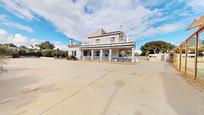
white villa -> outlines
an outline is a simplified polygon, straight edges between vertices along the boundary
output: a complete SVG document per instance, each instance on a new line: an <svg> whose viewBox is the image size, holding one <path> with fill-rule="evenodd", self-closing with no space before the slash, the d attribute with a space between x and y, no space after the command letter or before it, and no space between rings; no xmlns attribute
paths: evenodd
<svg viewBox="0 0 204 115"><path fill-rule="evenodd" d="M133 41L129 41L126 37L124 33L125 32L120 31L108 32L106 32L102 29L101 29L97 31L96 32L89 35L88 38L87 42L80 44L73 44L73 39L70 39L70 41L68 47L68 55L77 57L80 60L90 60L107 61L111 62L112 61L131 62L135 62L134 58L135 42Z"/></svg>

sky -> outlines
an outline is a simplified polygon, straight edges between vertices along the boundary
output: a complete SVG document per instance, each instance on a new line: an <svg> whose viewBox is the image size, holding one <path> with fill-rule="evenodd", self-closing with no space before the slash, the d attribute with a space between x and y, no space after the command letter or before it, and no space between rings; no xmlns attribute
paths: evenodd
<svg viewBox="0 0 204 115"><path fill-rule="evenodd" d="M193 30L186 32L186 28L197 18L204 14L204 0L0 0L0 43L13 43L19 46L22 45L28 46L39 43L43 41L49 41L55 44L55 46L62 49L66 49L70 37L74 39L76 43L87 41L87 35L101 28L102 28L106 31L116 31L121 30L125 32L128 38L136 42L136 51L138 51L143 44L150 41L161 40L177 45L191 34Z"/></svg>

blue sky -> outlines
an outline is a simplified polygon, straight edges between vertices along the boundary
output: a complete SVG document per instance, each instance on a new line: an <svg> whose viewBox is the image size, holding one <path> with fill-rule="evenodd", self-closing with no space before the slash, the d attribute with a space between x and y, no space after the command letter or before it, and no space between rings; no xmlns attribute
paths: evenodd
<svg viewBox="0 0 204 115"><path fill-rule="evenodd" d="M119 0L69 0L43 0L39 1L35 0L0 0L0 43L6 43L11 42L20 45L24 45L28 46L32 44L36 44L41 42L47 40L53 43L58 47L62 49L66 47L69 38L74 38L78 42L87 40L87 35L102 27L107 31L114 31L121 30L120 26L122 25L122 29L127 35L129 39L136 41L137 47L136 45L137 51L144 43L155 40L161 40L177 44L183 40L193 32L191 31L185 32L186 29L195 19L204 14L204 4L203 0Z"/></svg>

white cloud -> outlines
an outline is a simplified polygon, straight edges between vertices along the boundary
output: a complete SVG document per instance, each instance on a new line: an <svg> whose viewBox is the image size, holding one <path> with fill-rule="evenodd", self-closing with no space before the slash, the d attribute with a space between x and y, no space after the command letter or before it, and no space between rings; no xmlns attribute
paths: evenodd
<svg viewBox="0 0 204 115"><path fill-rule="evenodd" d="M27 46L31 45L36 44L37 41L33 40L34 39L29 39L22 35L18 33L19 34L15 34L13 37L13 40L15 44L19 45L23 45Z"/></svg>
<svg viewBox="0 0 204 115"><path fill-rule="evenodd" d="M134 28L136 32L138 30L135 28L145 27L148 25L148 21L143 20L148 16L151 16L157 13L156 10L152 11L144 7L140 2L136 1L137 2L132 2L132 0L119 0L121 1L107 0L109 1L104 0L98 1L94 0L88 1L90 0L77 1L74 3L70 0L59 0L61 1L51 0L53 1L47 0L40 1L32 0L24 0L13 2L7 0L2 2L11 10L15 11L17 15L23 16L24 18L33 19L34 13L43 17L47 20L51 22L58 30L69 37L77 38L80 40L85 40L87 35L91 32L95 31L97 29L102 27L109 31L119 30L122 23L123 29L127 33ZM85 11L85 6L88 11L92 11L93 14L87 14ZM24 10L21 9L26 9Z"/></svg>
<svg viewBox="0 0 204 115"><path fill-rule="evenodd" d="M8 33L6 30L0 28L0 44L8 43L12 43L18 46L24 45L25 46L30 47L32 45L38 44L44 41L45 41L47 40L42 40L30 39L26 37L21 34L18 33L13 35ZM66 44L65 46L62 42L58 41L49 41L55 45L55 47L63 50L66 50Z"/></svg>
<svg viewBox="0 0 204 115"><path fill-rule="evenodd" d="M192 8L193 11L195 12L203 15L204 11L204 1L202 0L191 0L187 2L187 5Z"/></svg>
<svg viewBox="0 0 204 115"><path fill-rule="evenodd" d="M67 50L67 45L66 45L59 41L52 41L51 44L52 42L55 46L55 48L58 48L62 50Z"/></svg>
<svg viewBox="0 0 204 115"><path fill-rule="evenodd" d="M23 30L29 32L33 32L33 29L30 27L20 24L14 22L8 21L4 22L1 23L3 24L17 29Z"/></svg>
<svg viewBox="0 0 204 115"><path fill-rule="evenodd" d="M168 14L166 10L171 8L174 5L178 3L183 2L183 0L179 0L172 2L167 2L164 0L118 0L74 0L75 2L72 0L44 0L40 1L34 0L24 0L18 1L6 0L1 1L5 4L5 7L18 16L24 18L32 20L37 18L36 15L41 16L50 22L56 27L58 31L69 37L76 38L79 40L86 40L86 37L89 33L93 32L97 29L102 27L108 31L120 30L120 25L124 25L123 26L122 30L126 32L128 36L136 38L152 36L169 32L172 32L183 28L181 23L184 21L179 21L169 24L162 24L158 27L153 27L152 24L158 23L162 21L171 19L178 15L184 15L185 13L182 14L177 12L183 12L182 10L176 11L172 14ZM163 9L154 8L154 7L162 4L165 2L167 3L165 8ZM199 5L204 3L198 2L199 4L192 6L187 6L190 7L195 8ZM192 0L195 1L203 1L201 0ZM89 12L90 14L86 13L85 11Z"/></svg>
<svg viewBox="0 0 204 115"><path fill-rule="evenodd" d="M0 15L0 23L7 26L22 30L28 32L33 32L33 29L31 27L23 25L24 24L15 23L17 22L8 21L6 16L4 15Z"/></svg>
<svg viewBox="0 0 204 115"><path fill-rule="evenodd" d="M11 11L14 11L18 17L25 19L28 19L26 18L31 19L35 19L33 15L29 9L25 7L24 7L23 3L19 3L18 1L12 0L2 0L1 2L5 4L6 5L8 6L6 8Z"/></svg>
<svg viewBox="0 0 204 115"><path fill-rule="evenodd" d="M8 34L7 31L6 31L2 29L0 29L0 36L1 40L0 38L1 41L7 41L5 40L4 39L8 38Z"/></svg>
<svg viewBox="0 0 204 115"><path fill-rule="evenodd" d="M148 37L152 37L156 35L159 35L171 32L173 32L182 28L183 27L183 23L178 23L174 24L167 24L153 28L153 27L146 29L148 30L143 30L143 33L145 34L140 34L138 33L136 37L141 38Z"/></svg>
<svg viewBox="0 0 204 115"><path fill-rule="evenodd" d="M5 20L6 18L6 16L4 15L0 15L0 20Z"/></svg>
<svg viewBox="0 0 204 115"><path fill-rule="evenodd" d="M33 39L29 39L22 35L18 33L14 35L9 34L8 32L2 29L0 29L0 43L13 43L19 46L21 45L28 46L39 43L39 42Z"/></svg>

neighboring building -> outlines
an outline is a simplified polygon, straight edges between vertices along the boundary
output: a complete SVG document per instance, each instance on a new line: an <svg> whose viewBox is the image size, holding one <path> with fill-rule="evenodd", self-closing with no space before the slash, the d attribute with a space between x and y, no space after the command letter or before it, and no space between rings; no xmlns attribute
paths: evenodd
<svg viewBox="0 0 204 115"><path fill-rule="evenodd" d="M76 56L78 59L83 60L90 60L109 61L120 61L124 62L129 61L134 62L134 58L135 42L133 41L129 41L126 37L124 33L125 32L119 31L109 32L105 32L102 28L94 33L89 35L88 37L88 41L86 43L78 44L73 45L73 39L70 39L70 43L68 46L68 55L71 56Z"/></svg>
<svg viewBox="0 0 204 115"><path fill-rule="evenodd" d="M165 53L167 54L162 53L159 53L155 54L150 54L148 55L149 61L155 61L159 62L163 61L168 62L172 60L171 57L171 53Z"/></svg>

